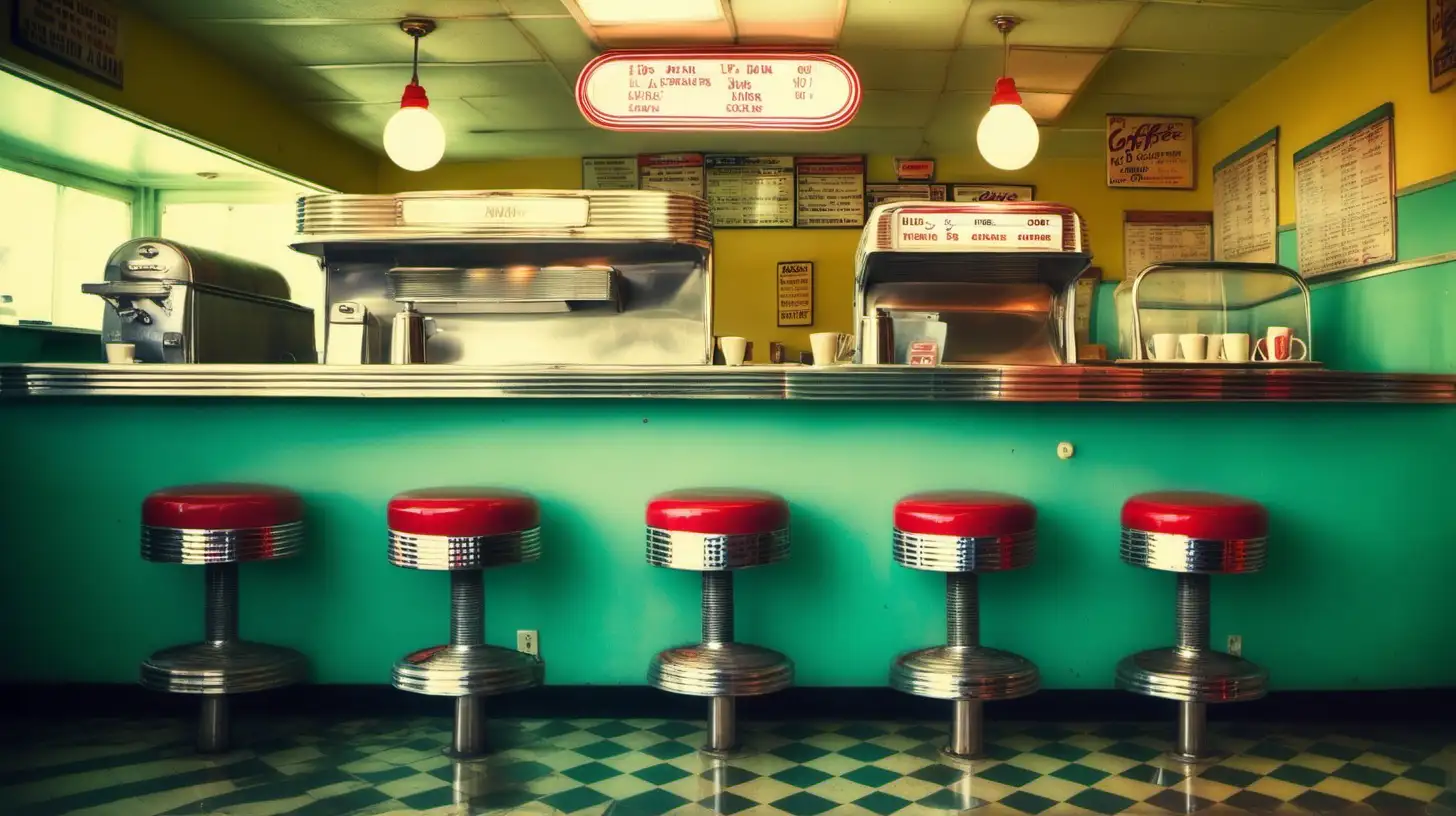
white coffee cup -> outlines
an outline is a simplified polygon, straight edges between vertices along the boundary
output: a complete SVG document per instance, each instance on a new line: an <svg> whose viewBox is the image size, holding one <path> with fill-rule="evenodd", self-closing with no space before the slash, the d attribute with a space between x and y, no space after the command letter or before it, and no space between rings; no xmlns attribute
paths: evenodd
<svg viewBox="0 0 1456 816"><path fill-rule="evenodd" d="M811 349L813 354L814 366L827 366L845 363L851 361L854 351L854 339L853 335L837 332L819 332L810 334Z"/></svg>
<svg viewBox="0 0 1456 816"><path fill-rule="evenodd" d="M744 363L747 347L747 339L739 336L723 336L718 338L718 343L723 355L724 361L727 366L740 366Z"/></svg>
<svg viewBox="0 0 1456 816"><path fill-rule="evenodd" d="M1301 340L1293 335L1293 330L1289 327L1274 326L1267 329L1266 337L1255 342L1253 349L1253 359L1275 361L1305 360L1308 353L1307 345ZM1294 345L1299 345L1298 356L1294 355Z"/></svg>
<svg viewBox="0 0 1456 816"><path fill-rule="evenodd" d="M1209 336L1201 333L1185 333L1179 335L1178 345L1183 359L1189 361L1205 361L1208 356L1208 346Z"/></svg>
<svg viewBox="0 0 1456 816"><path fill-rule="evenodd" d="M1176 360L1179 340L1179 335L1172 333L1158 333L1153 335L1148 348L1148 354L1152 360L1163 361Z"/></svg>
<svg viewBox="0 0 1456 816"><path fill-rule="evenodd" d="M1223 335L1219 333L1208 334L1207 353L1206 359L1212 361L1220 359Z"/></svg>
<svg viewBox="0 0 1456 816"><path fill-rule="evenodd" d="M1249 335L1245 333L1226 333L1221 336L1221 346L1217 359L1235 363L1249 362L1250 352L1250 344Z"/></svg>
<svg viewBox="0 0 1456 816"><path fill-rule="evenodd" d="M127 343L105 343L106 362L116 364L129 364L137 362L135 355L136 349L135 344Z"/></svg>

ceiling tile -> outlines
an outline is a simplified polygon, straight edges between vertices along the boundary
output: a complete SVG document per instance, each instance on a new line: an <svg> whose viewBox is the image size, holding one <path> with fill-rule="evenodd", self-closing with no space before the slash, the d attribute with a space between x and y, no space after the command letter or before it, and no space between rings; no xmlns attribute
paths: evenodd
<svg viewBox="0 0 1456 816"><path fill-rule="evenodd" d="M456 65L442 64L421 66L420 78L432 101L453 98L519 95L528 100L535 93L556 91L565 87L566 83L551 64L544 63L509 65ZM410 79L408 67L361 67L315 69L318 74L358 101L371 102L392 102L397 105L404 86Z"/></svg>
<svg viewBox="0 0 1456 816"><path fill-rule="evenodd" d="M1073 158L1102 158L1105 154L1105 139L1102 131L1087 131L1053 128L1042 130L1038 154L1038 159Z"/></svg>
<svg viewBox="0 0 1456 816"><path fill-rule="evenodd" d="M731 5L739 44L807 45L831 46L838 41L845 17L846 0L795 0L789 3L782 0L734 0Z"/></svg>
<svg viewBox="0 0 1456 816"><path fill-rule="evenodd" d="M876 48L954 50L971 0L855 0L849 4L840 44L846 48L872 47Z"/></svg>
<svg viewBox="0 0 1456 816"><path fill-rule="evenodd" d="M411 39L390 22L365 25L281 26L218 24L218 35L247 48L267 45L297 63L311 65L410 62L412 49ZM504 62L538 60L542 57L511 21L503 20L445 21L420 44L421 62Z"/></svg>
<svg viewBox="0 0 1456 816"><path fill-rule="evenodd" d="M941 94L934 113L926 129L926 140L937 145L954 144L969 144L974 151L975 131L989 107L990 101L990 92L950 92Z"/></svg>
<svg viewBox="0 0 1456 816"><path fill-rule="evenodd" d="M500 16L507 13L499 0L411 0L407 4L388 0L131 0L131 4L141 8L162 21L184 18L199 19L279 19L294 18L371 19L397 19L409 16L421 16L441 18L467 16Z"/></svg>
<svg viewBox="0 0 1456 816"><path fill-rule="evenodd" d="M1226 102L1227 98L1220 96L1204 96L1128 95L1083 93L1076 98L1064 116L1057 123L1063 128L1105 129L1106 117L1109 113L1143 113L1147 114L1193 116L1198 119L1207 118Z"/></svg>
<svg viewBox="0 0 1456 816"><path fill-rule="evenodd" d="M396 103L311 103L303 106L305 111L374 150L382 153L382 136L385 125L398 108ZM462 101L455 99L432 101L430 108L439 118L447 133L447 159L450 155L451 144L459 139L458 134L466 134L472 129L487 127L479 111Z"/></svg>
<svg viewBox="0 0 1456 816"><path fill-rule="evenodd" d="M590 125L579 112L573 96L563 88L555 93L539 93L528 96L506 96L466 98L462 100L480 113L483 122L480 129L495 130L579 129Z"/></svg>
<svg viewBox="0 0 1456 816"><path fill-rule="evenodd" d="M543 19L527 19L515 21L528 37L533 40L545 57L554 62L587 62L598 54L598 50L572 18L547 18Z"/></svg>
<svg viewBox="0 0 1456 816"><path fill-rule="evenodd" d="M865 91L862 107L852 123L857 127L922 128L928 123L936 107L940 94L936 91L921 90L913 91L881 91Z"/></svg>
<svg viewBox="0 0 1456 816"><path fill-rule="evenodd" d="M1003 68L1002 48L977 47L959 49L951 58L945 85L945 90L969 90L990 93Z"/></svg>
<svg viewBox="0 0 1456 816"><path fill-rule="evenodd" d="M1245 57L1228 55L1113 51L1085 88L1085 93L1191 96L1221 95L1226 99L1231 98L1273 68L1280 60L1275 57Z"/></svg>
<svg viewBox="0 0 1456 816"><path fill-rule="evenodd" d="M1067 93L1076 93L1097 69L1108 53L1103 51L1031 48L1014 48L1010 52L1009 75L1015 78L1018 88L1022 90Z"/></svg>
<svg viewBox="0 0 1456 816"><path fill-rule="evenodd" d="M990 20L994 15L1011 14L1022 19L1010 36L1011 45L1024 45L1103 49L1111 47L1141 5L1127 0L976 0L970 12L971 17L962 42L963 46L1001 46L1002 36Z"/></svg>
<svg viewBox="0 0 1456 816"><path fill-rule="evenodd" d="M570 17L570 12L560 0L500 0L508 13L512 16L560 15Z"/></svg>
<svg viewBox="0 0 1456 816"><path fill-rule="evenodd" d="M1338 15L1329 13L1310 13L1224 6L1153 4L1145 7L1133 20L1118 42L1118 48L1287 56L1317 36L1338 19Z"/></svg>
<svg viewBox="0 0 1456 816"><path fill-rule="evenodd" d="M1071 93L1052 93L1022 92L1023 108L1040 124L1049 124L1055 122L1067 108L1073 97Z"/></svg>
<svg viewBox="0 0 1456 816"><path fill-rule="evenodd" d="M840 51L839 55L854 67L864 89L887 90L940 90L946 78L946 71L952 55L948 51L851 49Z"/></svg>

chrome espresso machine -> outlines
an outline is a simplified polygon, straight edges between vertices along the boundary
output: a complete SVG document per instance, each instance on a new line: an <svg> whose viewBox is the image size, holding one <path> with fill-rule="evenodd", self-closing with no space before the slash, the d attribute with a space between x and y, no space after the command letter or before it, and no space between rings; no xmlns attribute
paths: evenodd
<svg viewBox="0 0 1456 816"><path fill-rule="evenodd" d="M902 202L879 205L870 214L856 254L856 360L863 364L951 364L1060 365L1077 363L1075 320L1076 280L1090 269L1091 255L1082 218L1065 204L1034 202Z"/></svg>
<svg viewBox="0 0 1456 816"><path fill-rule="evenodd" d="M328 315L325 361L331 364L426 363L489 365L528 364L706 364L712 353L712 237L707 204L697 197L656 191L501 191L408 192L396 195L317 195L299 199L296 250L318 257L325 273Z"/></svg>

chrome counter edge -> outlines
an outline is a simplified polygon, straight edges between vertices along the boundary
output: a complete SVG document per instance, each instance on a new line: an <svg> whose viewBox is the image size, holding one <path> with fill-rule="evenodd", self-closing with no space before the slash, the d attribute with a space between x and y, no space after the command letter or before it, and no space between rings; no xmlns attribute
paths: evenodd
<svg viewBox="0 0 1456 816"><path fill-rule="evenodd" d="M799 366L540 367L252 365L208 365L0 364L0 399L48 397L361 398L576 398L733 399L1068 402L1253 402L1456 403L1456 375L1345 372L1310 369L1144 369L1116 366L1015 367L1003 366L916 368L897 366L815 368Z"/></svg>

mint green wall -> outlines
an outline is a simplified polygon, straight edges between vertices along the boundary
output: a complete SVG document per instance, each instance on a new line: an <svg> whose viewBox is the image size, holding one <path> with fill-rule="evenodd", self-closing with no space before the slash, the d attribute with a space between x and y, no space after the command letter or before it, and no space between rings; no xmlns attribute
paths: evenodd
<svg viewBox="0 0 1456 816"><path fill-rule="evenodd" d="M385 560L384 503L397 490L435 484L501 484L532 491L544 504L544 560L488 573L488 636L512 644L515 628L539 628L551 684L637 684L656 649L697 638L697 577L649 567L643 561L642 504L654 492L690 485L744 485L779 491L793 506L794 556L788 563L740 573L739 637L785 651L797 660L801 685L881 685L894 653L943 640L943 579L891 564L890 509L899 495L925 488L972 487L1012 491L1037 503L1041 513L1040 563L1025 571L983 578L985 641L1024 653L1041 664L1049 688L1107 688L1119 657L1172 639L1173 576L1126 567L1118 561L1118 509L1128 494L1158 487L1232 491L1267 503L1272 515L1271 565L1263 574L1214 579L1215 642L1241 633L1247 656L1269 665L1276 688L1370 688L1456 684L1455 620L1456 518L1448 492L1449 451L1456 450L1456 413L1447 407L1292 405L1098 405L596 401L49 401L0 403L0 446L11 463L0 498L0 654L0 676L13 680L131 681L138 660L153 649L200 636L201 570L140 561L136 533L140 500L152 488L198 480L264 480L292 486L306 497L314 547L299 560L243 567L244 634L296 647L313 657L319 682L386 683L391 660L446 637L447 578L391 567ZM1076 444L1076 457L1061 462L1053 452L1061 439Z"/></svg>
<svg viewBox="0 0 1456 816"><path fill-rule="evenodd" d="M102 362L104 357L99 335L31 327L0 326L0 363L49 362Z"/></svg>

